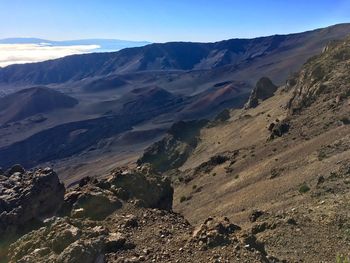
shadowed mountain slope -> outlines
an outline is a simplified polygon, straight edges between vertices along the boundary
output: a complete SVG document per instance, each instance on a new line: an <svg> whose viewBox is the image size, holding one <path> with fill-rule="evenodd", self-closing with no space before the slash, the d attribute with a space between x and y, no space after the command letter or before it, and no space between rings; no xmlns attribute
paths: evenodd
<svg viewBox="0 0 350 263"><path fill-rule="evenodd" d="M26 89L9 95L2 98L0 98L0 124L4 124L8 122L18 121L31 116L41 113L45 113L59 109L64 108L71 108L78 104L77 100L60 92L44 87L34 87L32 88Z"/></svg>

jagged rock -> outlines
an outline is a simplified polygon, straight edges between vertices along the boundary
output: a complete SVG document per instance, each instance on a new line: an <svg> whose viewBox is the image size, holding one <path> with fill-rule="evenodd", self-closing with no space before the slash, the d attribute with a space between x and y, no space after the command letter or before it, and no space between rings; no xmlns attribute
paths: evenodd
<svg viewBox="0 0 350 263"><path fill-rule="evenodd" d="M255 222L257 219L265 214L265 212L261 210L253 210L249 217L249 219L251 222Z"/></svg>
<svg viewBox="0 0 350 263"><path fill-rule="evenodd" d="M104 250L112 239L109 235L108 231L102 227L97 226L93 224L78 220L74 220L66 218L57 218L47 226L31 232L22 237L9 247L9 253L10 263L19 262L24 262L28 263L35 262L60 262L64 263L79 262L89 262L93 263L98 262L104 258Z"/></svg>
<svg viewBox="0 0 350 263"><path fill-rule="evenodd" d="M89 218L95 220L100 220L104 218L112 213L117 209L122 207L122 203L118 199L112 192L101 189L96 187L95 189L89 188L81 194L79 196L75 202L72 207L72 211L71 215L74 217L85 218Z"/></svg>
<svg viewBox="0 0 350 263"><path fill-rule="evenodd" d="M209 122L206 120L200 120L196 121L187 121L189 122L181 121L176 123L172 125L167 134L163 139L155 143L146 149L143 155L137 162L138 165L149 163L157 171L162 172L177 168L181 166L187 159L190 154L196 147L198 143L198 136L201 129Z"/></svg>
<svg viewBox="0 0 350 263"><path fill-rule="evenodd" d="M150 170L138 170L133 170L115 169L109 177L99 180L84 179L77 188L68 191L65 196L64 200L64 204L60 212L61 215L69 215L78 218L89 218L95 220L102 220L115 211L122 207L122 203L120 199L125 201L132 200L137 200L138 206L171 210L172 208L173 189L170 183L170 180L159 175Z"/></svg>
<svg viewBox="0 0 350 263"><path fill-rule="evenodd" d="M110 184L112 186L116 188L120 188L126 191L130 199L136 199L141 200L145 207L163 209L168 210L172 210L173 193L173 189L170 180L167 178L162 178L159 174L151 173L146 175L135 170L134 171L126 172L117 171L109 178L107 180Z"/></svg>
<svg viewBox="0 0 350 263"><path fill-rule="evenodd" d="M290 123L287 121L289 120L281 120L283 121L279 121L276 123L271 123L268 128L268 129L271 133L269 139L271 140L275 138L276 137L280 137L284 134L288 132L290 128Z"/></svg>
<svg viewBox="0 0 350 263"><path fill-rule="evenodd" d="M229 219L225 217L221 219L213 218L209 218L193 232L193 235L191 241L200 245L205 246L209 248L212 247L221 246L230 243L230 235L236 231L241 229L240 227L234 224L230 223Z"/></svg>
<svg viewBox="0 0 350 263"><path fill-rule="evenodd" d="M14 166L11 170L11 176L4 180L0 180L0 237L10 232L15 233L21 228L25 228L28 223L34 220L40 220L43 218L51 216L59 209L63 202L65 188L60 182L56 173L50 169L39 169L33 172L23 172L22 167L18 166Z"/></svg>
<svg viewBox="0 0 350 263"><path fill-rule="evenodd" d="M5 172L6 177L7 176L10 176L14 174L14 173L18 173L22 174L25 173L25 170L21 165L17 164L15 165L14 165L9 169Z"/></svg>
<svg viewBox="0 0 350 263"><path fill-rule="evenodd" d="M334 105L339 105L341 101L345 101L350 95L350 89L348 84L350 79L349 77L348 68L350 64L350 42L348 37L345 41L337 41L328 44L324 52L318 56L309 59L297 76L296 79L296 83L293 88L293 95L287 105L290 114L293 114L311 105L316 101L321 101L324 105L326 101L335 102Z"/></svg>
<svg viewBox="0 0 350 263"><path fill-rule="evenodd" d="M213 156L208 160L209 161L204 162L197 167L196 166L195 173L201 172L208 173L216 166L224 163L230 159L230 157L225 155L218 154Z"/></svg>
<svg viewBox="0 0 350 263"><path fill-rule="evenodd" d="M266 77L263 77L257 81L255 88L252 91L249 98L247 103L245 105L245 109L254 108L258 106L259 105L259 101L262 101L267 99L273 96L275 92L278 88L276 85L274 85L270 79Z"/></svg>
<svg viewBox="0 0 350 263"><path fill-rule="evenodd" d="M79 240L75 242L70 245L57 257L56 262L59 263L82 263L80 262L89 263L104 263L104 256L102 253L102 243L100 239L92 239L94 240L85 241Z"/></svg>

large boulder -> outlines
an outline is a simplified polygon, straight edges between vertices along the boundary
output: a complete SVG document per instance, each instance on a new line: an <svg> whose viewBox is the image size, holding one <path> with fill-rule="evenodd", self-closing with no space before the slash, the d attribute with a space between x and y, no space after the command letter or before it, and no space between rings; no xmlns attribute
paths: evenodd
<svg viewBox="0 0 350 263"><path fill-rule="evenodd" d="M145 173L145 171L124 171L118 170L120 171L115 171L113 175L109 178L107 180L113 190L117 192L122 192L126 198L138 200L140 204L144 207L151 208L155 208L167 210L172 210L173 194L174 191L172 187L169 179L161 176L153 171Z"/></svg>
<svg viewBox="0 0 350 263"><path fill-rule="evenodd" d="M123 201L133 203L146 208L155 208L167 210L172 210L173 193L173 189L169 180L154 172L146 169L136 169L132 170L120 168L111 171L111 175L100 180L88 178L84 178L79 182L79 186L70 190L66 193L63 206L59 215L66 215L78 218L87 218L95 220L102 220L115 211L122 207Z"/></svg>
<svg viewBox="0 0 350 263"><path fill-rule="evenodd" d="M63 184L59 180L57 174L49 168L43 169L39 169L33 172L25 172L23 168L16 166L7 173L7 177L0 177L0 237L4 235L14 234L22 229L25 229L31 222L52 216L61 206L63 202L65 189Z"/></svg>
<svg viewBox="0 0 350 263"><path fill-rule="evenodd" d="M262 77L256 84L255 88L253 89L251 93L248 101L245 105L245 109L253 108L257 107L259 105L259 101L262 101L272 97L278 88L276 85L274 85L270 79L266 77Z"/></svg>
<svg viewBox="0 0 350 263"><path fill-rule="evenodd" d="M110 241L112 233L109 233L107 229L96 224L83 221L78 219L60 218L56 218L40 229L31 232L17 240L9 249L9 261L12 262L58 262L63 263L84 262L88 263L103 262L103 257L104 248Z"/></svg>

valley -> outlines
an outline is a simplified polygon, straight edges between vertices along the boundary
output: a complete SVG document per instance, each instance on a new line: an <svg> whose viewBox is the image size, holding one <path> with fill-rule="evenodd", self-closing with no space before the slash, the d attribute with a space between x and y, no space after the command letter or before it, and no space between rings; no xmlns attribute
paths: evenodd
<svg viewBox="0 0 350 263"><path fill-rule="evenodd" d="M272 263L307 262L347 262L350 255L350 164L350 24L340 24L302 33L247 39L234 39L211 43L176 42L126 49L113 53L75 55L56 60L0 68L0 88L3 92L0 101L0 229L0 263L73 262L101 263L106 262L248 262Z"/></svg>

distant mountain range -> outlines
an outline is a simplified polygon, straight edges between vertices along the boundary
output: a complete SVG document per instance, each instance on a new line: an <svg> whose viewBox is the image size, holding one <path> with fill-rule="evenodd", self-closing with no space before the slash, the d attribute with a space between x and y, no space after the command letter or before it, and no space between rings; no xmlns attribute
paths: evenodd
<svg viewBox="0 0 350 263"><path fill-rule="evenodd" d="M150 44L150 42L144 41L133 41L114 39L86 39L74 40L54 41L45 39L35 38L7 38L5 39L0 39L0 44L45 44L55 46L62 46L85 45L97 45L101 47L93 51L99 52L118 51L125 48L134 47L138 47Z"/></svg>
<svg viewBox="0 0 350 263"><path fill-rule="evenodd" d="M0 69L0 86L8 84L13 85L37 85L58 84L70 81L77 81L85 78L103 76L114 74L133 74L137 72L160 71L197 71L215 70L215 75L230 71L229 81L233 79L245 81L249 80L253 85L262 75L267 75L275 82L279 83L285 80L287 75L298 70L301 65L310 57L318 53L331 40L345 37L350 31L350 24L341 24L335 26L301 33L285 35L276 35L251 39L233 39L212 43L176 42L172 42L161 44L152 44L141 47L127 48L117 52L88 54L68 56L60 59L25 65L13 65Z"/></svg>
<svg viewBox="0 0 350 263"><path fill-rule="evenodd" d="M94 162L94 170L108 167L107 161L113 163L135 160L145 147L157 140L174 122L214 117L226 108L241 108L247 101L250 93L258 79L265 76L270 78L275 85L282 85L288 77L299 70L308 59L320 53L329 42L344 38L350 34L350 24L342 24L306 32L286 35L276 35L251 39L234 39L211 43L175 42L122 49L117 52L110 52L74 55L42 62L8 66L0 69L0 95L4 98L0 101L4 105L0 110L0 166L7 168L11 163L21 163L29 168L46 162L57 167L64 176L69 175L72 168L77 175L87 172L89 162ZM53 108L45 103L37 107L39 101L56 101ZM86 41L70 42L65 44L83 44L98 43ZM32 39L31 42L46 43L41 39ZM21 94L20 90L37 87ZM32 152L24 157L21 152ZM48 92L52 89L58 93Z"/></svg>

